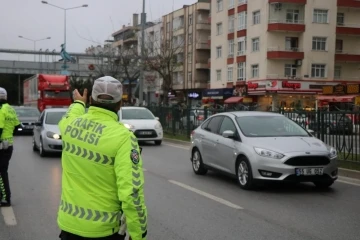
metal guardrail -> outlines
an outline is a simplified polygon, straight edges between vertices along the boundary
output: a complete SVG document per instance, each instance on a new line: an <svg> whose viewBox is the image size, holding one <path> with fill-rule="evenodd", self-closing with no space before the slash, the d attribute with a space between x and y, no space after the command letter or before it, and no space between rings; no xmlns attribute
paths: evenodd
<svg viewBox="0 0 360 240"><path fill-rule="evenodd" d="M334 111L330 112L318 111L297 111L287 112L280 109L280 113L284 115L306 129L314 131L315 136L327 144L333 147L338 151L339 160L353 163L360 164L360 111ZM150 106L149 109L153 114L159 118L165 133L173 135L178 135L190 138L191 131L197 127L210 116L221 112L234 111L234 109L225 110L227 109L193 108L180 108L176 106L172 107L168 107ZM241 109L243 110L257 110L256 109L246 108Z"/></svg>

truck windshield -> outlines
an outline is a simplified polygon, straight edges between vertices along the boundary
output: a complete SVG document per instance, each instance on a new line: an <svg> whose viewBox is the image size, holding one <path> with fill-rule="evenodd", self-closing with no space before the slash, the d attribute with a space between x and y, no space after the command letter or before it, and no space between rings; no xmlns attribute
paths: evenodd
<svg viewBox="0 0 360 240"><path fill-rule="evenodd" d="M44 91L44 98L70 98L70 91Z"/></svg>

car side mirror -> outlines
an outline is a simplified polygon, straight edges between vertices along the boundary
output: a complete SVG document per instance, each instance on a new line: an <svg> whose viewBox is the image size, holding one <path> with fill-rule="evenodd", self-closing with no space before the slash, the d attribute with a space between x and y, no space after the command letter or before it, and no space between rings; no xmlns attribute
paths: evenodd
<svg viewBox="0 0 360 240"><path fill-rule="evenodd" d="M236 136L234 132L230 130L227 130L223 132L222 135L225 139L226 138L235 139L236 137Z"/></svg>
<svg viewBox="0 0 360 240"><path fill-rule="evenodd" d="M42 126L42 123L40 122L35 122L35 126Z"/></svg>
<svg viewBox="0 0 360 240"><path fill-rule="evenodd" d="M155 118L158 122L160 120L159 117L155 117Z"/></svg>

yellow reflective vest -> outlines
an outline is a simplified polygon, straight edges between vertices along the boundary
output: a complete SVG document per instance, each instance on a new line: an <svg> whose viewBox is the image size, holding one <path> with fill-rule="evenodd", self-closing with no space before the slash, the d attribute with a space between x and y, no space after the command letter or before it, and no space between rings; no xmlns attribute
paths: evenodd
<svg viewBox="0 0 360 240"><path fill-rule="evenodd" d="M61 200L58 215L58 224L60 229L82 237L91 238L97 238L109 236L119 231L121 214L125 214L128 231L133 240L145 240L147 233L147 211L144 198L144 181L143 164L137 140L133 133L121 124L116 113L98 107L90 107L88 113L85 114L85 106L83 102L77 101L70 106L68 111L59 123L60 132L63 145L62 158L62 189Z"/></svg>

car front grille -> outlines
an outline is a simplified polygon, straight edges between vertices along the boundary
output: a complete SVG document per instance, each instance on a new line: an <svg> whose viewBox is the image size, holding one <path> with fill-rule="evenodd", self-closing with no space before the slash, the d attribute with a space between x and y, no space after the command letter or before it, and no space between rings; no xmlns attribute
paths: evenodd
<svg viewBox="0 0 360 240"><path fill-rule="evenodd" d="M285 162L286 165L295 166L321 166L328 165L330 162L329 158L328 158L324 156L297 156L299 157L295 157L291 158Z"/></svg>
<svg viewBox="0 0 360 240"><path fill-rule="evenodd" d="M156 132L154 130L142 129L140 130L136 130L134 133L134 135L138 138L156 138L158 136ZM150 134L145 134L145 132L148 133Z"/></svg>

